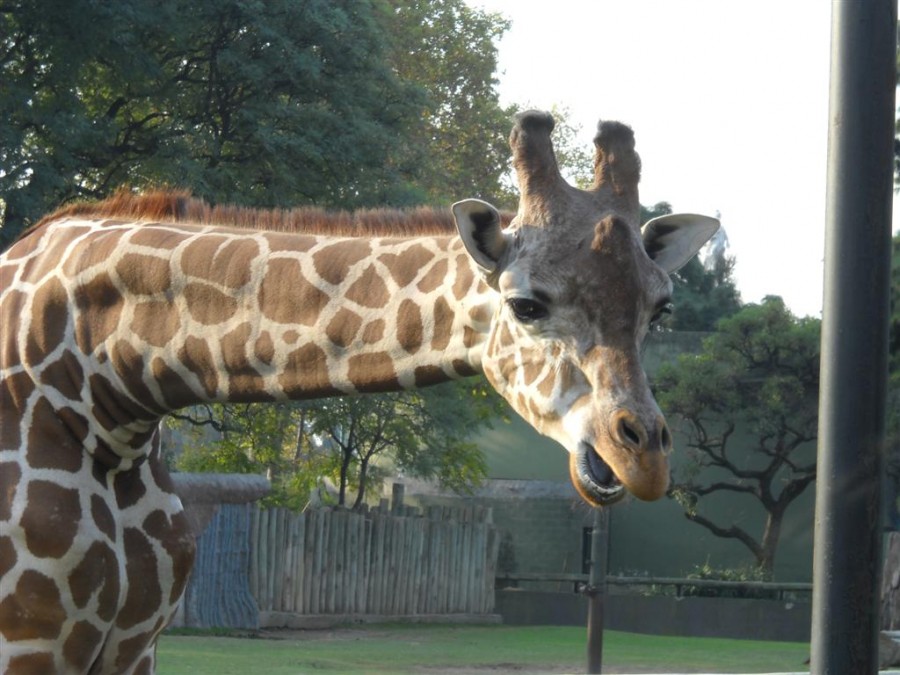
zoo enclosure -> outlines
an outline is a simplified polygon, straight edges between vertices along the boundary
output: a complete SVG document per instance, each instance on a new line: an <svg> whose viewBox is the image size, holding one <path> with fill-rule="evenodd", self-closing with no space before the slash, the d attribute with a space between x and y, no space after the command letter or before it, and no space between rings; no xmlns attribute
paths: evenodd
<svg viewBox="0 0 900 675"><path fill-rule="evenodd" d="M250 588L262 612L283 612L303 614L367 614L396 616L432 614L488 614L493 608L498 537L490 521L489 509L430 507L423 512L404 506L401 516L380 508L365 512L318 509L297 513L282 509L254 510L250 535Z"/></svg>
<svg viewBox="0 0 900 675"><path fill-rule="evenodd" d="M249 505L222 505L198 540L197 560L186 592L182 612L175 626L251 628L292 624L300 617L400 617L434 615L490 615L494 606L494 586L499 539L488 507L431 507L421 510L396 504L391 510L384 501L379 508L358 512L341 509L313 509L298 513L282 509L263 509Z"/></svg>

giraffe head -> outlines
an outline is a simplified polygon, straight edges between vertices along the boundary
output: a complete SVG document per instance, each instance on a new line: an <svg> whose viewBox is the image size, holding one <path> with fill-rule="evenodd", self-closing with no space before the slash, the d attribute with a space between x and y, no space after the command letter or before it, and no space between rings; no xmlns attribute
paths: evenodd
<svg viewBox="0 0 900 675"><path fill-rule="evenodd" d="M670 310L672 285L668 275L688 261L719 227L717 219L688 215L662 216L639 228L638 184L641 167L630 128L616 122L600 123L595 140L595 180L588 191L570 186L559 173L550 138L554 119L547 113L527 112L517 118L510 140L521 195L517 215L505 230L496 208L480 200L465 200L452 208L465 247L499 297L481 362L488 380L535 429L561 443L570 453L570 475L577 490L590 504L603 505L618 501L627 491L644 500L658 499L666 492L669 476L667 457L673 442L664 418L651 393L639 359L640 345L654 321Z"/></svg>

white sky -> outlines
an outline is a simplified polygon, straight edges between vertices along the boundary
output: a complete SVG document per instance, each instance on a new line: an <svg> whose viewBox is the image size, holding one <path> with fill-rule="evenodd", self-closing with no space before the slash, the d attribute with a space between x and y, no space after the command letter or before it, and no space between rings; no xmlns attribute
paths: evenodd
<svg viewBox="0 0 900 675"><path fill-rule="evenodd" d="M589 149L598 119L620 120L633 127L642 161L641 203L648 205L667 200L676 212L720 213L736 262L736 278L744 302L757 302L768 294L781 295L796 315L821 315L831 3L821 0L558 0L469 0L470 4L503 14L513 25L499 44L501 103L549 109L554 105L566 108ZM900 222L895 199L894 231Z"/></svg>

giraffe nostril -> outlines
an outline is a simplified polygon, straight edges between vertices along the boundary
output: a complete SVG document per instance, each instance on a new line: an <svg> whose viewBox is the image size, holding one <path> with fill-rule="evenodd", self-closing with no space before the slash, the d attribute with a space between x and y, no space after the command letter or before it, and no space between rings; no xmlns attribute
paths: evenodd
<svg viewBox="0 0 900 675"><path fill-rule="evenodd" d="M620 423L620 437L626 440L631 445L637 446L640 445L640 435L627 421L623 420Z"/></svg>
<svg viewBox="0 0 900 675"><path fill-rule="evenodd" d="M647 444L647 434L640 421L631 413L621 409L615 416L613 427L615 439L622 445L630 450L639 451L644 449Z"/></svg>
<svg viewBox="0 0 900 675"><path fill-rule="evenodd" d="M673 441L670 433L668 429L667 424L663 421L660 426L659 436L660 440L660 449L666 453L670 452L673 446Z"/></svg>

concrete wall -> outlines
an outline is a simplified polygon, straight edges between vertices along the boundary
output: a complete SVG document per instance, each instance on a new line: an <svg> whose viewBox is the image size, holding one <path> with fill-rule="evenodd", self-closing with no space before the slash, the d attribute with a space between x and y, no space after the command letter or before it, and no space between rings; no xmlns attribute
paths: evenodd
<svg viewBox="0 0 900 675"><path fill-rule="evenodd" d="M604 628L611 630L666 635L806 642L810 637L811 607L809 603L767 600L693 597L679 598L668 596L608 595L604 607ZM586 596L570 593L512 590L497 590L495 610L507 625L586 625L587 601Z"/></svg>

